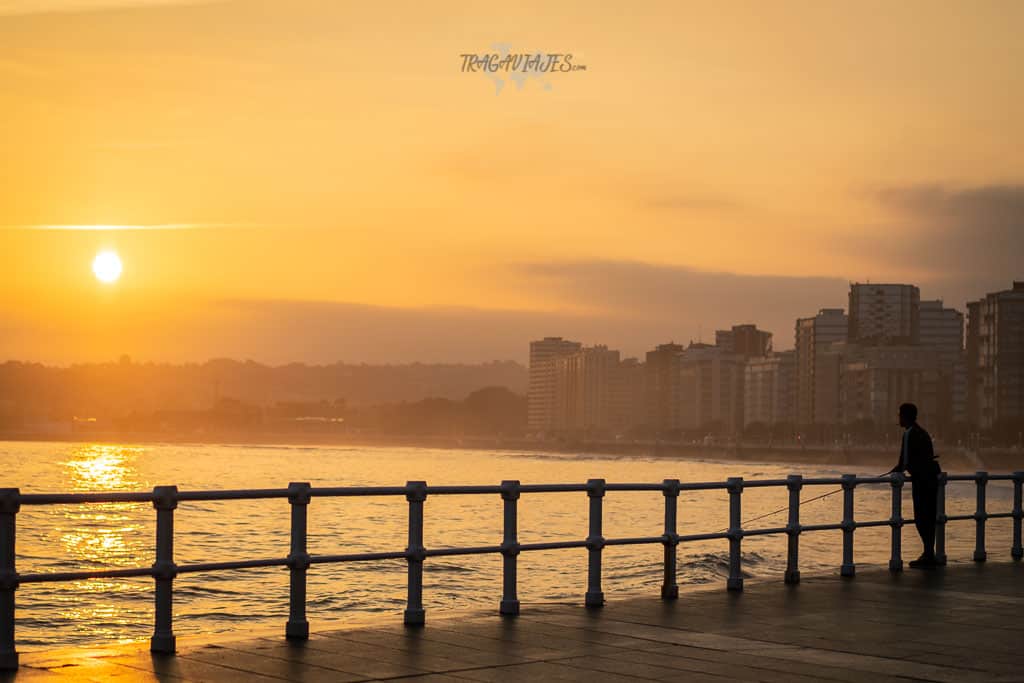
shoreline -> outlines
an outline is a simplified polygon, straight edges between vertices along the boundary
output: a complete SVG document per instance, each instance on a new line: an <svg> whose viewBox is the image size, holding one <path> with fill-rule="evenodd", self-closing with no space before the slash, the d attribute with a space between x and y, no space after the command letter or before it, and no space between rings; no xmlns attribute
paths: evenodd
<svg viewBox="0 0 1024 683"><path fill-rule="evenodd" d="M162 444L220 446L247 446L282 447L295 446L397 448L435 448L439 449L516 451L530 454L587 457L632 457L803 465L891 466L898 458L898 448L831 446L770 446L762 444L711 445L647 440L616 441L539 441L525 438L408 436L274 433L230 433L178 436L164 434L103 432L54 434L26 433L0 434L0 441L15 443L82 443L155 445ZM945 471L1012 470L1024 468L1024 451L1016 449L983 449L976 451L954 446L948 447L938 444L939 463Z"/></svg>

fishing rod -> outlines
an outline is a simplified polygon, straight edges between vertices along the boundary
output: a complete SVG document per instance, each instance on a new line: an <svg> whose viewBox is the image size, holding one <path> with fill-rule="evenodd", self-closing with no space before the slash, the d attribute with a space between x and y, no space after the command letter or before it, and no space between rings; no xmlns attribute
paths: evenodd
<svg viewBox="0 0 1024 683"><path fill-rule="evenodd" d="M788 510L790 505L787 505L778 509L741 522L741 527L745 527L750 523L775 515ZM805 504L817 501L831 496L844 490L842 487L834 490L799 502L799 507L803 507ZM881 477L891 473L891 470L875 476ZM729 530L729 526L716 532L721 533Z"/></svg>

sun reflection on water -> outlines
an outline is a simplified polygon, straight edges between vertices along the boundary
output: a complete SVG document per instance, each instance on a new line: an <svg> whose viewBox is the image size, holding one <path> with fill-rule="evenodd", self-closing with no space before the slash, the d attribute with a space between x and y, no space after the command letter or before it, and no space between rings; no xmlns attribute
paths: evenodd
<svg viewBox="0 0 1024 683"><path fill-rule="evenodd" d="M132 503L99 503L55 507L54 531L60 550L61 564L70 570L147 566L153 562L150 534L146 533L147 505ZM54 585L57 590L53 596L59 617L87 628L93 637L124 636L121 626L130 623L136 618L116 596L148 591L150 586L144 581L113 579L91 579ZM146 449L117 445L88 445L75 448L63 463L65 490L84 491L139 490L147 486L140 478L136 460Z"/></svg>
<svg viewBox="0 0 1024 683"><path fill-rule="evenodd" d="M68 461L63 463L71 486L75 491L123 490L135 488L140 484L136 478L138 473L134 463L137 457L145 449L114 445L90 445L76 448Z"/></svg>

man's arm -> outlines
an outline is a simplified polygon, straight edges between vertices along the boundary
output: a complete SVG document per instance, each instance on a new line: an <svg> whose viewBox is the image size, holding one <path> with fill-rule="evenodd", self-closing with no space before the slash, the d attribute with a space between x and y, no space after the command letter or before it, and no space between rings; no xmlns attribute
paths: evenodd
<svg viewBox="0 0 1024 683"><path fill-rule="evenodd" d="M902 450L901 451L896 463L891 470L890 470L885 474L890 474L900 472L902 472L904 468Z"/></svg>
<svg viewBox="0 0 1024 683"><path fill-rule="evenodd" d="M904 462L904 450L907 446L906 442L907 434L905 433L901 442L900 452L896 463L893 468L885 474L891 474L904 471L907 463Z"/></svg>

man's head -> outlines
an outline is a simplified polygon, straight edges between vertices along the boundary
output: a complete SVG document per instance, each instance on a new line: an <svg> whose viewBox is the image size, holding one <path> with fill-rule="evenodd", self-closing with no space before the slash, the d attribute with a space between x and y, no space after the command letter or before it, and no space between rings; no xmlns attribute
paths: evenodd
<svg viewBox="0 0 1024 683"><path fill-rule="evenodd" d="M914 425L917 419L917 408L915 404L911 403L902 403L899 408L899 423L901 427L908 428Z"/></svg>

